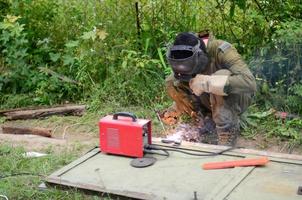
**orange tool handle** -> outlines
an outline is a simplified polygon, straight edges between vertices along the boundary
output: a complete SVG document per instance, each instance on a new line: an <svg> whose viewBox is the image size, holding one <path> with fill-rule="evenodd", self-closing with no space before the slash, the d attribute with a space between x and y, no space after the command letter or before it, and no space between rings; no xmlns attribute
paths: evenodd
<svg viewBox="0 0 302 200"><path fill-rule="evenodd" d="M264 165L269 162L268 158L266 157L262 157L260 158L250 159L246 159L231 161L216 162L208 163L203 164L202 168L206 170L213 169L220 169L236 167L253 166L259 166Z"/></svg>

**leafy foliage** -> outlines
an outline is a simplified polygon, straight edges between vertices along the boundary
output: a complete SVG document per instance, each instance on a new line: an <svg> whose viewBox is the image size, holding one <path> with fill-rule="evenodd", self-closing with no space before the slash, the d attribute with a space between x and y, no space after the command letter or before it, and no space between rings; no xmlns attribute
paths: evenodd
<svg viewBox="0 0 302 200"><path fill-rule="evenodd" d="M284 119L279 116L274 109L272 109L265 111L260 111L256 109L250 109L248 114L246 112L244 119L241 124L244 130L242 133L243 136L251 138L255 137L258 133L263 134L266 138L274 137L272 136L279 138L279 140L286 140L290 142L290 143L294 145L298 144L302 144L302 136L301 132L302 128L302 119L297 116L291 117L292 118L287 117Z"/></svg>
<svg viewBox="0 0 302 200"><path fill-rule="evenodd" d="M139 52L128 50L123 50L121 53L120 63L108 72L108 78L104 82L103 88L99 91L99 98L94 97L102 102L106 102L117 101L122 105L137 104L150 105L156 99L159 103L163 95L164 87L164 75L159 60L153 59L146 55L143 55Z"/></svg>
<svg viewBox="0 0 302 200"><path fill-rule="evenodd" d="M256 110L246 118L244 135L251 138L260 133L268 138L275 137L297 144L302 144L301 134L302 124L301 117L284 121L276 118L270 108L298 114L302 114L302 71L301 67L302 33L302 5L300 1L292 0L252 0L154 0L150 1L120 0L0 0L0 109L43 104L58 104L66 102L84 101L89 103L92 110L106 112L102 107L109 102L112 106L108 112L114 112L127 105L160 109L170 103L165 92L164 83L165 77L172 72L165 60L166 48L178 32L191 31L196 32L207 29L214 33L215 37L231 42L248 62L257 79L258 88L255 104ZM8 154L1 161L0 170L8 172L22 172L35 164L34 172L45 174L51 171L55 165L64 165L72 159L68 156L57 156L38 159L26 160L20 155L25 151L4 146L0 146L0 154ZM13 198L18 199L20 194L27 198L45 199L48 194L22 187L29 182L25 179L17 182L13 178L1 185L0 194L11 194ZM82 194L70 194L59 191L58 199L71 198L77 199L84 198ZM41 181L38 177L33 179L36 186ZM19 192L10 189L15 187L23 188Z"/></svg>
<svg viewBox="0 0 302 200"><path fill-rule="evenodd" d="M31 67L27 64L29 57L27 45L28 45L28 41L24 32L24 25L19 23L18 20L20 17L8 15L4 20L4 21L0 23L0 30L2 34L0 35L1 49L5 65L4 72L6 76L1 77L0 90L9 90L13 93L28 89L22 86L26 80L26 77L30 74L29 67Z"/></svg>
<svg viewBox="0 0 302 200"><path fill-rule="evenodd" d="M144 1L108 0L104 1L54 0L14 0L10 1L0 0L1 13L0 20L0 93L3 97L0 102L2 106L16 106L30 104L54 104L66 101L89 101L95 104L100 104L107 101L114 101L126 105L151 105L155 103L163 104L166 100L163 84L165 78L171 71L165 60L166 47L179 31L199 31L205 29L211 30L217 37L233 43L249 62L257 77L259 86L256 102L260 105L273 106L279 109L301 113L301 108L299 103L300 97L298 92L301 79L301 16L302 6L294 0L288 0L277 3L273 1L222 0L202 1L176 1L166 0ZM11 95L20 96L15 104L8 102Z"/></svg>
<svg viewBox="0 0 302 200"><path fill-rule="evenodd" d="M285 22L280 25L273 36L273 42L268 46L262 48L256 53L255 58L251 61L255 74L260 81L258 81L259 87L259 91L257 99L259 105L263 105L267 104L281 110L286 110L290 112L300 113L302 112L300 104L301 100L301 94L300 96L302 71L301 63L302 43L302 23L297 23L302 20L296 20L298 21Z"/></svg>

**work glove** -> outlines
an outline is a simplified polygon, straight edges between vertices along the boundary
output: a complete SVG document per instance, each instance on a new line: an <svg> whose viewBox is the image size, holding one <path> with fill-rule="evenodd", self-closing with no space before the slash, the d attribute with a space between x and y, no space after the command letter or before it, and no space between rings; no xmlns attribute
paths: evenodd
<svg viewBox="0 0 302 200"><path fill-rule="evenodd" d="M197 75L196 77L190 80L189 85L191 89L195 95L200 96L202 93L207 92L205 93L210 93L222 96L226 96L227 95L224 90L225 90L225 86L228 85L228 75Z"/></svg>

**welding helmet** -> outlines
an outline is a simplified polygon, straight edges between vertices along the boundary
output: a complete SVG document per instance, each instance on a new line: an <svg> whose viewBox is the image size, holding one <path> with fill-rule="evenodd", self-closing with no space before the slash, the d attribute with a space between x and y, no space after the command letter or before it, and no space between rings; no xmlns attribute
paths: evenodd
<svg viewBox="0 0 302 200"><path fill-rule="evenodd" d="M187 82L205 69L207 65L209 60L206 52L204 43L197 37L192 33L180 33L176 38L174 44L170 46L167 52L166 56L169 63L174 73L174 77L179 80ZM180 41L176 42L181 37ZM195 45L192 43L195 42Z"/></svg>

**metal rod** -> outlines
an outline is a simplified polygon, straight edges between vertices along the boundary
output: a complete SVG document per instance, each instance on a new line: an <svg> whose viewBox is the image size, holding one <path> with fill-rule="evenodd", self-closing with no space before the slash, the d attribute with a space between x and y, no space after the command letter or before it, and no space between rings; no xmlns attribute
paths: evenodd
<svg viewBox="0 0 302 200"><path fill-rule="evenodd" d="M162 121L157 111L155 109L154 111L156 114L157 118L159 121L164 131L165 133L166 131L166 130Z"/></svg>

